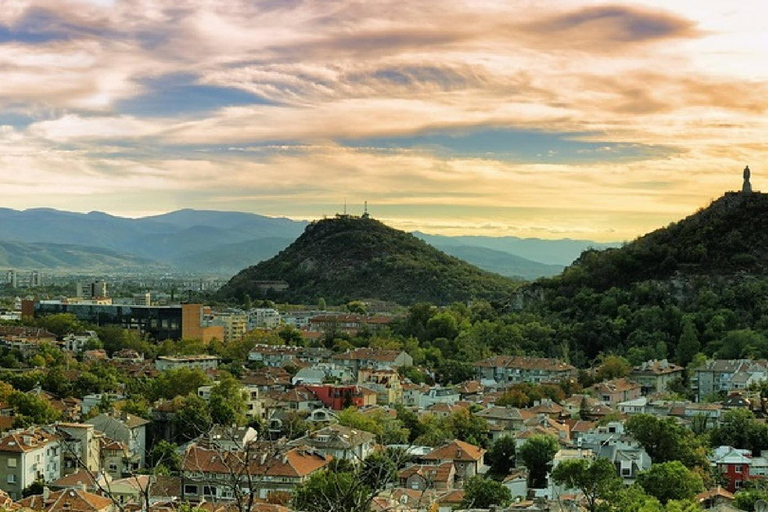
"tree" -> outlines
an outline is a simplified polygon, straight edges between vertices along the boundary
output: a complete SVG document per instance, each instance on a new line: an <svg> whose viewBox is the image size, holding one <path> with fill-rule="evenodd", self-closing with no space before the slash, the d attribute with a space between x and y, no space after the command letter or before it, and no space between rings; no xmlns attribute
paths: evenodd
<svg viewBox="0 0 768 512"><path fill-rule="evenodd" d="M162 372L152 381L150 389L151 396L154 401L163 398L168 399L172 399L177 396L185 396L191 393L196 393L199 387L206 385L211 381L205 372L198 368L193 368L182 367L174 369L169 369Z"/></svg>
<svg viewBox="0 0 768 512"><path fill-rule="evenodd" d="M464 497L461 506L466 509L475 508L488 508L495 505L503 507L510 503L512 498L510 490L499 482L478 476L474 476L467 481L464 486Z"/></svg>
<svg viewBox="0 0 768 512"><path fill-rule="evenodd" d="M371 502L374 496L373 491L351 472L334 473L327 471L322 471L311 474L307 481L296 488L293 499L293 509L305 512L327 512L331 511L348 512L369 512Z"/></svg>
<svg viewBox="0 0 768 512"><path fill-rule="evenodd" d="M191 394L183 398L179 399L179 403L175 413L173 421L178 438L183 441L188 441L196 438L205 433L209 432L213 425L213 421L208 407L204 399L196 395Z"/></svg>
<svg viewBox="0 0 768 512"><path fill-rule="evenodd" d="M542 488L546 486L546 478L548 467L559 448L559 444L556 437L549 435L533 435L518 449L518 455L525 465L529 472L529 485L533 488Z"/></svg>
<svg viewBox="0 0 768 512"><path fill-rule="evenodd" d="M208 404L211 418L214 423L227 426L232 425L243 426L246 422L246 411L247 403L241 383L229 373L222 373L219 382L212 388Z"/></svg>
<svg viewBox="0 0 768 512"><path fill-rule="evenodd" d="M504 436L495 441L485 456L485 460L491 468L491 472L496 475L504 476L508 475L511 469L514 468L516 452L516 442L514 437L510 436Z"/></svg>
<svg viewBox="0 0 768 512"><path fill-rule="evenodd" d="M629 361L623 357L615 355L609 355L604 357L602 363L597 371L597 378L601 381L624 377L630 374L632 367Z"/></svg>
<svg viewBox="0 0 768 512"><path fill-rule="evenodd" d="M680 336L677 347L676 354L678 361L681 366L686 366L692 361L694 357L701 349L701 345L698 338L698 333L695 324L692 320L686 320L683 326L682 333Z"/></svg>
<svg viewBox="0 0 768 512"><path fill-rule="evenodd" d="M551 479L557 484L567 488L579 489L584 495L590 512L595 512L597 508L597 501L608 497L613 492L620 488L622 483L616 472L615 466L606 458L598 458L590 462L584 459L572 460L566 460L558 464L551 473Z"/></svg>
<svg viewBox="0 0 768 512"><path fill-rule="evenodd" d="M153 448L151 452L152 465L157 469L161 468L166 468L169 472L174 473L178 472L181 468L182 459L177 450L178 449L177 445L168 442L164 440L160 440Z"/></svg>
<svg viewBox="0 0 768 512"><path fill-rule="evenodd" d="M679 461L672 461L652 465L650 469L642 472L638 475L637 482L648 494L655 497L664 505L671 500L686 500L692 498L703 489L703 482L701 476L689 470Z"/></svg>
<svg viewBox="0 0 768 512"><path fill-rule="evenodd" d="M654 462L663 462L675 460L681 461L684 465L690 468L695 466L708 467L708 463L699 440L690 429L680 425L672 418L659 418L646 414L638 414L630 417L625 423L625 428L645 449Z"/></svg>
<svg viewBox="0 0 768 512"><path fill-rule="evenodd" d="M754 451L759 451L768 448L768 428L764 423L757 421L751 411L744 409L733 409L723 415L720 425L712 430L710 434L710 445L715 446L726 445L741 449L748 449Z"/></svg>

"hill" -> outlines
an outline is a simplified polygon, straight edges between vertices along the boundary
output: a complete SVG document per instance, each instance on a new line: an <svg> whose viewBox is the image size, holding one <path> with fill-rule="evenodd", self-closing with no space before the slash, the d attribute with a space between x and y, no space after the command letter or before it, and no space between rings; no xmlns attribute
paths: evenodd
<svg viewBox="0 0 768 512"><path fill-rule="evenodd" d="M682 220L643 236L620 248L613 248L602 251L587 250L563 274L557 281L572 286L587 286L600 290L647 280L666 280L673 276L683 277L696 275L716 277L734 276L744 272L754 276L768 274L768 261L764 258L768 251L768 194L756 193L751 194L727 193L709 206Z"/></svg>
<svg viewBox="0 0 768 512"><path fill-rule="evenodd" d="M313 302L322 297L331 303L341 303L356 299L376 299L406 304L424 301L440 304L445 304L477 298L498 299L509 295L518 286L513 280L481 270L465 262L441 252L410 234L391 228L373 219L348 217L321 220L310 224L296 241L273 258L246 269L233 277L220 291L221 298L242 298L247 294L254 298L261 296L256 285L258 281L281 280L289 283L289 289L281 298L291 302Z"/></svg>
<svg viewBox="0 0 768 512"><path fill-rule="evenodd" d="M160 270L167 270L153 262L139 257L119 253L107 249L67 244L54 244L38 243L28 244L20 242L0 242L0 266L21 269L47 269L65 271L76 271L84 269L103 271L110 271L140 268L147 270L154 267Z"/></svg>

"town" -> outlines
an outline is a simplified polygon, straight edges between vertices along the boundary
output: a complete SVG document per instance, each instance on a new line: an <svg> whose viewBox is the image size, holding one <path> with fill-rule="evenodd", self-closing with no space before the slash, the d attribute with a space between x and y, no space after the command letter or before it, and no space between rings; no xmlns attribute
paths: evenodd
<svg viewBox="0 0 768 512"><path fill-rule="evenodd" d="M735 500L755 499L756 484L768 481L768 451L754 451L764 445L768 367L767 360L709 359L698 353L685 367L662 359L644 360L633 366L623 357L608 354L581 370L558 358L496 354L456 368L436 362L424 345L400 335L424 313L433 332L423 337L435 347L451 338L440 323L455 314L480 312L488 303L442 308L426 305L372 311L360 300L342 307L277 305L269 301L243 308L217 308L191 303L154 305L150 291L112 299L105 280L78 284L76 296L40 299L15 297L3 315L0 402L0 486L6 506L58 512L69 509L98 512L121 510L166 511L189 505L212 511L334 510L338 500L346 501L343 510L416 512L504 506L512 510L592 511L619 489L643 489L643 495L623 498L661 507L686 503L697 509L729 510ZM8 273L7 289L20 291Z"/></svg>

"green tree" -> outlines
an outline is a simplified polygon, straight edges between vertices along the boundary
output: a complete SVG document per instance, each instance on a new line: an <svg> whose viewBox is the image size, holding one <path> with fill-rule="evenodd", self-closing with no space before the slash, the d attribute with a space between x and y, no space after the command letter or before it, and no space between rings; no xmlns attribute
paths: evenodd
<svg viewBox="0 0 768 512"><path fill-rule="evenodd" d="M150 390L152 400L165 399L172 399L177 396L185 396L191 393L196 393L199 387L209 384L210 380L206 373L202 370L198 368L191 368L181 367L179 368L166 370L160 373L152 382Z"/></svg>
<svg viewBox="0 0 768 512"><path fill-rule="evenodd" d="M505 507L510 503L512 498L510 490L499 482L490 479L486 479L479 476L474 476L467 481L464 486L464 497L462 501L461 507L466 509L475 508L488 508L492 506L498 506Z"/></svg>
<svg viewBox="0 0 768 512"><path fill-rule="evenodd" d="M697 466L708 467L704 448L700 445L700 441L691 430L677 423L674 418L659 418L646 414L638 414L630 417L625 423L625 428L645 449L654 462L680 461L686 466L690 468Z"/></svg>
<svg viewBox="0 0 768 512"><path fill-rule="evenodd" d="M204 399L194 394L191 394L185 397L175 399L176 405L176 410L173 421L175 429L180 440L187 441L194 439L211 430L213 423L209 409Z"/></svg>
<svg viewBox="0 0 768 512"><path fill-rule="evenodd" d="M578 489L584 494L589 511L593 512L597 510L598 500L605 499L622 486L621 480L616 473L615 467L608 459L598 458L590 462L584 459L572 460L566 460L558 464L551 473L551 479L557 484L569 489Z"/></svg>
<svg viewBox="0 0 768 512"><path fill-rule="evenodd" d="M701 349L701 345L698 338L698 333L694 322L690 318L684 323L678 343L676 353L677 358L680 365L686 366L692 361L694 357Z"/></svg>
<svg viewBox="0 0 768 512"><path fill-rule="evenodd" d="M549 435L533 435L518 449L518 455L529 472L529 486L533 488L542 488L546 486L546 477L550 463L559 449L559 444L556 437Z"/></svg>
<svg viewBox="0 0 768 512"><path fill-rule="evenodd" d="M331 511L348 512L369 512L374 492L354 474L349 472L335 473L327 471L314 472L303 484L295 489L291 508L305 512L327 512Z"/></svg>
<svg viewBox="0 0 768 512"><path fill-rule="evenodd" d="M654 463L649 470L641 472L637 479L637 484L643 488L645 492L656 498L664 505L671 500L687 500L692 498L703 489L703 482L701 476L685 467L680 461L671 461L662 463Z"/></svg>
<svg viewBox="0 0 768 512"><path fill-rule="evenodd" d="M632 367L629 361L623 357L615 355L608 355L603 358L602 363L596 372L598 380L608 380L616 378L626 377L630 374Z"/></svg>
<svg viewBox="0 0 768 512"><path fill-rule="evenodd" d="M247 405L245 393L242 388L242 384L230 374L222 372L218 382L211 390L208 406L210 412L210 416L213 422L220 425L234 425L243 426L246 422L246 409Z"/></svg>
<svg viewBox="0 0 768 512"><path fill-rule="evenodd" d="M712 447L726 445L741 449L748 449L756 452L768 448L768 426L764 423L757 421L751 411L744 409L733 409L724 414L719 425L710 432L710 443Z"/></svg>
<svg viewBox="0 0 768 512"><path fill-rule="evenodd" d="M516 447L516 439L512 436L503 436L494 442L488 451L485 457L485 461L490 467L492 473L501 476L506 476L515 467Z"/></svg>
<svg viewBox="0 0 768 512"><path fill-rule="evenodd" d="M181 468L181 464L182 460L181 456L178 452L178 446L161 439L152 449L150 453L152 463L155 468L163 467L172 473L178 472Z"/></svg>

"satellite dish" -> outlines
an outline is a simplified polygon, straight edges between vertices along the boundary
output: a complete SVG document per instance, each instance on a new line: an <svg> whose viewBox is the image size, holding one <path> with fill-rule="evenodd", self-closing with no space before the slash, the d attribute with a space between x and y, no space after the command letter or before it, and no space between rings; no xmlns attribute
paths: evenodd
<svg viewBox="0 0 768 512"><path fill-rule="evenodd" d="M755 512L768 512L768 501L761 499L760 499L755 502L754 507Z"/></svg>

